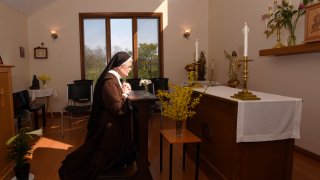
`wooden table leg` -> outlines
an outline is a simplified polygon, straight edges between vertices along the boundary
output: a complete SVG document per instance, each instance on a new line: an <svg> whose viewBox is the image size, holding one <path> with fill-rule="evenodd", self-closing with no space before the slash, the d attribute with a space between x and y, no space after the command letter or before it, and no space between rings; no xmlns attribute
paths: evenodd
<svg viewBox="0 0 320 180"><path fill-rule="evenodd" d="M199 165L200 151L200 143L197 143L196 148L196 168L195 179L198 180L199 169Z"/></svg>
<svg viewBox="0 0 320 180"><path fill-rule="evenodd" d="M170 144L170 153L169 157L170 155L169 162L169 180L172 180L172 152L173 146L174 145Z"/></svg>
<svg viewBox="0 0 320 180"><path fill-rule="evenodd" d="M35 129L38 129L38 111L36 111L38 110L34 111L34 118L35 124L34 122L35 126Z"/></svg>
<svg viewBox="0 0 320 180"><path fill-rule="evenodd" d="M53 115L50 104L50 96L47 96L46 99L47 105L46 112L47 114L49 109L50 111L51 117L53 120Z"/></svg>
<svg viewBox="0 0 320 180"><path fill-rule="evenodd" d="M185 170L185 155L186 147L185 143L183 143L183 170Z"/></svg>
<svg viewBox="0 0 320 180"><path fill-rule="evenodd" d="M42 110L42 119L43 125L41 126L46 127L46 117L45 108L43 105Z"/></svg>
<svg viewBox="0 0 320 180"><path fill-rule="evenodd" d="M162 141L163 137L161 133L160 134L160 172L162 172Z"/></svg>

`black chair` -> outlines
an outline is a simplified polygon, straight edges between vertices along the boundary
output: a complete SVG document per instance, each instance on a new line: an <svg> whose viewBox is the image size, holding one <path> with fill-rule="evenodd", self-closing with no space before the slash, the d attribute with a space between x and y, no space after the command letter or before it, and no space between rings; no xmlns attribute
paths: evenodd
<svg viewBox="0 0 320 180"><path fill-rule="evenodd" d="M145 90L144 86L142 84L140 87L140 84L141 78L129 78L131 79L126 79L126 82L130 84L131 85L131 89L134 90ZM150 93L154 93L154 89L153 84L149 84L148 86L148 90Z"/></svg>
<svg viewBox="0 0 320 180"><path fill-rule="evenodd" d="M169 82L168 78L152 78L151 80L154 86L154 93L155 93L159 90L166 90L168 91L169 89L168 80Z"/></svg>
<svg viewBox="0 0 320 180"><path fill-rule="evenodd" d="M153 92L156 96L156 94L158 90L162 90L169 91L168 78L153 78L151 79L153 88ZM152 116L156 115L160 115L160 128L162 128L162 106L160 102L161 101L156 101L150 108L150 112L151 124L152 122Z"/></svg>
<svg viewBox="0 0 320 180"><path fill-rule="evenodd" d="M134 90L144 90L144 86L140 86L140 83L139 85L141 78L128 78L130 79L126 79L126 82L130 84L131 85L131 89Z"/></svg>
<svg viewBox="0 0 320 180"><path fill-rule="evenodd" d="M42 112L42 126L45 127L46 127L46 119L45 104L41 103L34 103L30 101L30 98L28 90L25 90L21 91L13 93L13 97L15 109L14 108L15 116L18 120L18 129L22 126L20 125L19 124L19 120L21 123L22 118L24 118L28 113L28 111L33 113L34 117L34 128L36 129L40 128L38 126L38 115L39 117L38 111L41 110Z"/></svg>
<svg viewBox="0 0 320 180"><path fill-rule="evenodd" d="M76 82L73 84L68 84L67 87L67 104L63 109L61 112L61 117L62 137L64 134L64 118L67 118L69 121L69 128L71 128L71 125L73 120L83 120L88 118L91 110L92 101L93 89L93 81L91 80L74 81Z"/></svg>
<svg viewBox="0 0 320 180"><path fill-rule="evenodd" d="M31 112L27 110L22 108L21 105L21 104L17 98L16 97L18 96L13 96L14 110L15 129L16 135L22 127L23 127L29 122L31 127L32 127Z"/></svg>

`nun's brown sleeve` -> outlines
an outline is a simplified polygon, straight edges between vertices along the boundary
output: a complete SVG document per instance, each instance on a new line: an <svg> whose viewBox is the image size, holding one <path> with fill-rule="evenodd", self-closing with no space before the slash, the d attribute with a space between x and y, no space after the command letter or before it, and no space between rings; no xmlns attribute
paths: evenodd
<svg viewBox="0 0 320 180"><path fill-rule="evenodd" d="M109 111L112 115L116 116L120 116L125 114L127 111L127 107L125 104L125 102L122 95L122 90L116 77L112 74L108 73L106 76L104 84L102 96L103 100L103 105L105 110Z"/></svg>

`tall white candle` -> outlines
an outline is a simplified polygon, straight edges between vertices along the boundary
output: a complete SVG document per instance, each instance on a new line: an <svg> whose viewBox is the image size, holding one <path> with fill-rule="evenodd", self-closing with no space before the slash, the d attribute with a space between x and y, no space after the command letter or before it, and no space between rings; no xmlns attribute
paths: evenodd
<svg viewBox="0 0 320 180"><path fill-rule="evenodd" d="M245 21L245 25L243 29L244 37L244 56L248 56L248 37L249 27L248 27L246 22Z"/></svg>
<svg viewBox="0 0 320 180"><path fill-rule="evenodd" d="M195 61L196 61L200 60L198 58L198 49L199 43L198 39L196 39L195 46L195 52L196 50L195 55Z"/></svg>

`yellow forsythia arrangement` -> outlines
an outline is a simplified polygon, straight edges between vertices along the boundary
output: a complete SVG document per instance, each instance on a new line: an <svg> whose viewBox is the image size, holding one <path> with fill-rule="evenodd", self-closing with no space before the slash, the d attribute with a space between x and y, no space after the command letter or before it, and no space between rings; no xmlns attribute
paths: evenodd
<svg viewBox="0 0 320 180"><path fill-rule="evenodd" d="M39 76L38 79L42 81L43 84L47 83L45 82L51 79L50 76L43 74Z"/></svg>
<svg viewBox="0 0 320 180"><path fill-rule="evenodd" d="M189 73L188 81L188 85L186 86L181 86L170 84L171 90L170 92L165 91L161 90L157 91L157 96L161 102L163 111L162 110L162 115L171 119L174 120L184 121L191 117L195 115L195 113L194 109L199 102L200 102L200 98L202 97L205 92L207 88L205 88L205 91L196 97L192 95L193 89L192 91L192 86L194 83L194 77L194 73Z"/></svg>

